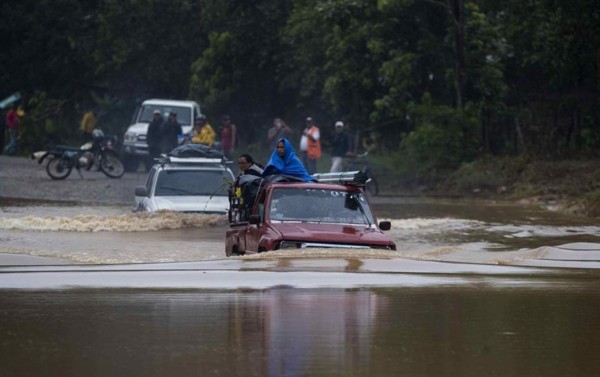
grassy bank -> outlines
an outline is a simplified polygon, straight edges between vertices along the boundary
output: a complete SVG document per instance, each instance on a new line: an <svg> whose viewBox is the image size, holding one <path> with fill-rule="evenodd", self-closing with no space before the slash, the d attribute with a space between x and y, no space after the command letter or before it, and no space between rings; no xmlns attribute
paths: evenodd
<svg viewBox="0 0 600 377"><path fill-rule="evenodd" d="M458 197L476 197L517 201L525 203L543 205L552 210L593 217L600 217L600 161L591 160L579 161L572 160L554 161L537 160L520 157L487 158L463 164L457 169L423 169L391 156L373 156L370 161L384 194L395 194Z"/></svg>

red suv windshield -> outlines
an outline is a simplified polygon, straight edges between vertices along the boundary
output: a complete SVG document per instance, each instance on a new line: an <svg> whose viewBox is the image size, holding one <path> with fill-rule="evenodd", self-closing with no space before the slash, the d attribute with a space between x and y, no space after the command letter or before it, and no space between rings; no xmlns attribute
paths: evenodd
<svg viewBox="0 0 600 377"><path fill-rule="evenodd" d="M359 192L350 192L342 190L303 188L278 188L273 191L269 214L270 221L293 221L327 223L371 225L375 223L372 213L364 195Z"/></svg>

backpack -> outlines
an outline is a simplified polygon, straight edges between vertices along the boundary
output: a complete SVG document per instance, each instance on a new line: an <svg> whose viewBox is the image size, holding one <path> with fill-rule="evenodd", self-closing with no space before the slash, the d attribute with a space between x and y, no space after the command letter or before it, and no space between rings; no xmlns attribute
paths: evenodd
<svg viewBox="0 0 600 377"><path fill-rule="evenodd" d="M177 147L172 150L167 155L171 157L186 158L223 158L224 154L220 151L212 148L203 144L184 144Z"/></svg>

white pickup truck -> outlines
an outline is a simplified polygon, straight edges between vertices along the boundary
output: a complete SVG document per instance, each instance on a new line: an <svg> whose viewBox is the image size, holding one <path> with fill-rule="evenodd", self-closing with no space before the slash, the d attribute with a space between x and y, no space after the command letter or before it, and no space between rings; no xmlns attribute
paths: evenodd
<svg viewBox="0 0 600 377"><path fill-rule="evenodd" d="M201 110L199 104L193 101L172 100L162 99L150 99L145 101L135 111L130 125L125 133L123 145L124 149L123 161L125 166L125 171L137 171L140 161L146 162L148 157L148 146L146 140L148 126L152 119L154 111L159 110L163 115L165 121L171 111L177 113L177 120L181 124L184 135L190 132L195 118L201 115ZM149 170L151 166L146 166L146 170Z"/></svg>

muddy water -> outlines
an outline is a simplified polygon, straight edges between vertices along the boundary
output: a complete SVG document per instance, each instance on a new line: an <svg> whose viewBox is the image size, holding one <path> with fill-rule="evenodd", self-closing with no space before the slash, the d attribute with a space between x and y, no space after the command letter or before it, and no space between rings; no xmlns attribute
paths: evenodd
<svg viewBox="0 0 600 377"><path fill-rule="evenodd" d="M362 289L355 290L331 289L312 290L282 289L243 292L95 291L3 292L0 296L0 363L2 376L131 376L350 376L483 376L594 376L600 367L600 328L597 324L600 313L600 287L597 281L592 284L577 284L552 287L531 285L512 289L501 289L490 286L464 286L452 288Z"/></svg>
<svg viewBox="0 0 600 377"><path fill-rule="evenodd" d="M0 267L0 351L0 376L111 376L116 375L171 376L209 375L222 376L415 376L432 375L455 376L593 376L600 368L600 328L597 324L600 317L600 228L594 221L568 217L537 209L499 204L376 198L374 205L378 217L392 220L390 235L398 243L398 252L367 252L362 255L341 250L301 250L286 260L281 253L265 253L265 262L249 256L218 262L223 256L223 236L228 227L222 217L173 214L130 214L130 207L42 203L0 203L0 252L57 258L67 263L99 264L201 260L204 270L179 264L139 265L136 272L125 266L96 266ZM482 266L473 263L508 264L517 266ZM129 285L138 289L122 289L119 280ZM221 288L201 289L211 283ZM305 259L305 257L334 257L329 259ZM544 269L540 265L560 268Z"/></svg>
<svg viewBox="0 0 600 377"><path fill-rule="evenodd" d="M552 251L554 259L600 261L600 225L597 220L552 212L542 208L501 203L469 201L421 200L399 199L377 204L377 197L375 201L378 215L392 220L392 229L389 233L397 242L402 256L420 259L437 260L471 263L497 263L508 264L531 258L543 258ZM559 252L562 245L567 245L563 252Z"/></svg>
<svg viewBox="0 0 600 377"><path fill-rule="evenodd" d="M86 206L64 203L53 203L16 205L11 202L12 205L0 208L0 253L18 254L57 258L74 263L91 263L95 264L184 261L222 258L224 254L223 240L227 224L225 216L182 214L167 212L153 213L131 213L131 206Z"/></svg>
<svg viewBox="0 0 600 377"><path fill-rule="evenodd" d="M392 220L392 229L387 233L397 242L398 252L366 252L371 257L396 257L470 263L513 264L528 260L548 259L577 261L600 262L598 255L600 236L600 227L595 220L562 215L538 208L497 203L469 201L418 200L402 198L374 198L373 203L378 218ZM133 214L130 206L85 206L61 203L0 202L0 253L20 254L56 258L74 263L129 263L187 261L224 258L224 234L228 228L224 216L181 214L165 212L153 214ZM305 251L285 255L328 254L347 256L345 250ZM361 251L352 251L353 257ZM262 257L270 257L271 252Z"/></svg>

